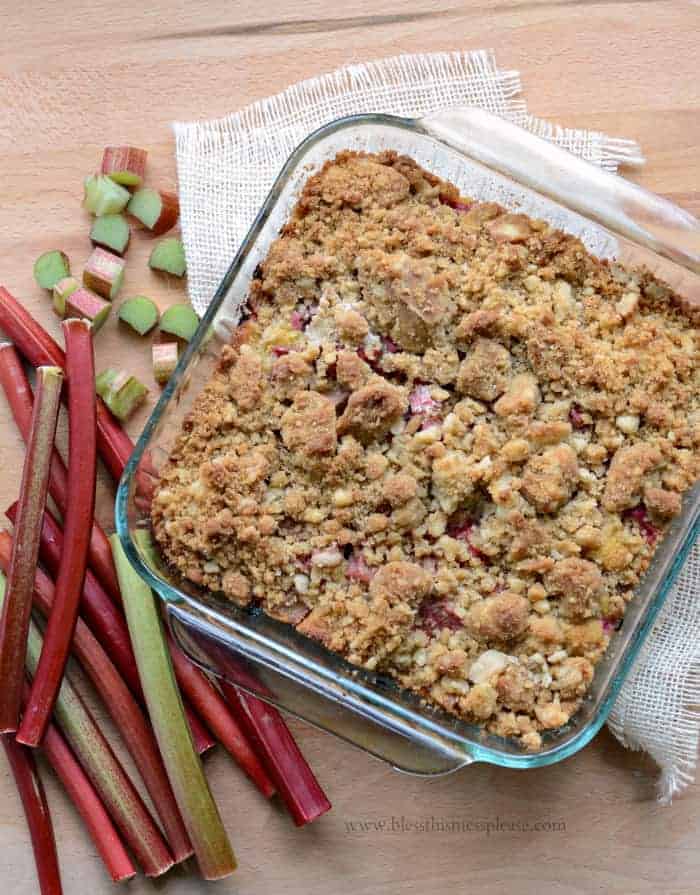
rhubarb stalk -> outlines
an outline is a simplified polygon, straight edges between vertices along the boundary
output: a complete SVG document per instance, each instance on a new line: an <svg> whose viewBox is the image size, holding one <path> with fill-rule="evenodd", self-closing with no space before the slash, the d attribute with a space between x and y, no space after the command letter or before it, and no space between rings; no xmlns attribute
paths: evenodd
<svg viewBox="0 0 700 895"><path fill-rule="evenodd" d="M31 838L41 895L61 895L62 889L54 835L49 809L44 790L31 750L17 743L12 736L7 734L2 736L3 744L23 806Z"/></svg>
<svg viewBox="0 0 700 895"><path fill-rule="evenodd" d="M154 595L128 562L117 536L113 535L110 539L123 596L128 625L151 720L179 807L195 851L201 872L205 879L220 879L232 873L236 866L236 861L202 768L201 761L194 748L186 722Z"/></svg>
<svg viewBox="0 0 700 895"><path fill-rule="evenodd" d="M22 437L26 443L29 437L33 398L31 388L22 364L12 343L0 343L0 385L4 391L14 419ZM89 564L115 603L120 606L121 598L108 539L104 531L97 521L93 520L89 552ZM67 470L58 450L54 449L51 465L49 483L49 492L61 512L65 515L68 499L68 487Z"/></svg>
<svg viewBox="0 0 700 895"><path fill-rule="evenodd" d="M91 574L87 572L82 596L81 607L87 627L107 653L131 691L139 700L143 699L139 677L124 618L101 589L100 585ZM44 516L41 535L40 558L52 575L57 573L63 546L63 534L57 522L47 511ZM188 706L188 719L198 752L202 755L216 744L192 710ZM37 569L34 580L34 599L41 605L53 601L54 584L42 569ZM12 548L12 539L8 532L0 530L0 569L7 572ZM5 513L12 522L16 517L16 504Z"/></svg>
<svg viewBox="0 0 700 895"><path fill-rule="evenodd" d="M71 746L78 760L98 792L106 808L132 851L148 876L159 876L173 866L173 860L159 830L127 775L68 677L62 681L54 706L55 718ZM32 677L36 672L42 647L42 637L36 625L32 621L28 635L27 668Z"/></svg>
<svg viewBox="0 0 700 895"><path fill-rule="evenodd" d="M178 863L187 859L193 852L180 816L153 734L143 713L114 664L85 623L79 618L76 624L72 645L73 654L80 663L101 697L122 736L151 797L160 818L173 854ZM53 607L54 597L54 586L48 577L38 569L34 589L34 603L45 618L49 617Z"/></svg>
<svg viewBox="0 0 700 895"><path fill-rule="evenodd" d="M5 288L0 285L0 327L15 345L20 353L32 366L49 365L65 367L65 356L63 351L47 332ZM114 480L118 481L133 450L133 443L116 419L112 415L100 399L97 405L97 427L98 449L103 460Z"/></svg>
<svg viewBox="0 0 700 895"><path fill-rule="evenodd" d="M45 756L62 783L69 797L78 811L113 882L122 882L133 878L136 874L136 870L125 848L113 823L103 805L95 789L60 732L55 725L51 724L47 729L42 747Z"/></svg>
<svg viewBox="0 0 700 895"><path fill-rule="evenodd" d="M264 701L222 680L221 685L228 704L264 763L296 825L301 826L311 822L329 810L331 805L298 747L282 716L275 708Z"/></svg>
<svg viewBox="0 0 700 895"><path fill-rule="evenodd" d="M37 371L37 389L30 423L28 443L22 475L16 522L16 537L14 541L8 576L7 592L0 623L0 733L14 732L18 727L24 677L23 673L27 634L29 626L34 573L38 560L41 520L45 505L63 375L60 368L53 367L40 367Z"/></svg>
<svg viewBox="0 0 700 895"><path fill-rule="evenodd" d="M17 739L26 745L38 746L47 725L67 660L85 575L90 534L94 510L96 471L96 424L94 382L94 361L91 328L84 320L71 319L64 322L63 327L66 343L66 374L70 384L69 403L69 455L68 478L71 497L66 510L64 547L56 583L55 605L48 622L44 647Z"/></svg>

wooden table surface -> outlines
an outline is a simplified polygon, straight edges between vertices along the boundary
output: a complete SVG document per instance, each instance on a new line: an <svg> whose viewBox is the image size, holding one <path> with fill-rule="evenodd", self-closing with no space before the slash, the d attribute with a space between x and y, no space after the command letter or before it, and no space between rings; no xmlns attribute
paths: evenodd
<svg viewBox="0 0 700 895"><path fill-rule="evenodd" d="M638 180L700 214L700 84L697 71L700 6L697 2L500 0L478 3L397 0L386 8L368 0L294 3L268 0L150 0L105 0L48 2L0 0L0 279L57 335L49 301L32 280L32 262L41 251L61 246L79 267L88 252L88 217L80 208L81 178L95 168L104 144L126 142L150 148L150 182L175 185L171 121L223 115L296 81L349 63L405 52L493 47L502 67L520 69L530 110L566 125L594 128L640 140L649 161ZM606 731L579 755L553 768L523 773L478 765L451 777L429 781L404 776L331 737L294 722L294 730L335 805L332 812L310 828L298 832L276 805L263 802L220 749L205 761L241 865L236 876L213 887L213 892L246 894L287 893L373 895L380 892L581 893L696 893L700 876L700 790L693 786L669 809L654 802L655 766L643 756L624 751ZM58 785L48 780L66 894L112 891L90 842ZM37 891L27 832L6 766L0 766L0 877L4 891L18 895ZM148 341L120 333L112 320L98 336L98 364L124 363L148 380ZM157 280L146 268L149 240L140 236L129 250L125 295L137 291L153 295L162 306L184 294L181 285ZM4 401L0 398L0 507L16 498L23 450ZM156 886L141 879L128 886L132 895L151 892L196 893L206 886L177 871ZM469 832L468 824L497 820L520 831ZM104 478L100 487L100 514L109 522L112 490ZM404 826L427 819L428 832L391 832L404 818ZM439 832L444 821L458 821L464 832ZM135 434L145 418L146 410L132 422Z"/></svg>

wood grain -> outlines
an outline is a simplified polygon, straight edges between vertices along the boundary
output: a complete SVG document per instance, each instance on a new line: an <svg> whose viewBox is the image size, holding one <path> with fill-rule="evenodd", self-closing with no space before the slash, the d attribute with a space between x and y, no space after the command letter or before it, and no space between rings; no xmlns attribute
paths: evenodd
<svg viewBox="0 0 700 895"><path fill-rule="evenodd" d="M366 0L290 2L205 0L19 2L0 0L0 279L58 335L47 297L32 283L32 260L45 249L63 247L78 270L89 252L87 215L80 209L81 178L96 167L104 144L125 141L150 147L150 181L168 188L176 184L170 121L223 115L302 79L345 64L403 52L493 47L502 66L520 69L531 112L567 124L638 138L649 161L637 179L699 214L700 210L700 89L697 74L700 4L693 2L558 2L523 0L441 4L432 0L397 0L387 8ZM285 892L311 895L475 891L488 895L507 893L658 893L690 895L700 878L700 792L693 787L669 809L654 802L655 765L646 757L622 750L605 731L582 753L554 768L522 773L478 765L449 778L426 781L399 774L330 737L295 722L295 732L335 805L332 813L310 829L297 831L276 804L264 804L221 751L207 759L207 768L241 862L235 879L216 885L215 892L251 895ZM101 895L112 890L76 815L53 780L49 780L66 893ZM7 892L22 895L37 891L31 853L17 798L3 764L0 775L0 875ZM148 341L122 331L111 320L99 334L98 368L125 362L151 385ZM145 267L151 242L138 233L131 244L124 294L149 293L162 307L184 295L180 283L159 279ZM0 507L15 498L23 451L4 402L0 402ZM128 888L132 895L164 890L175 894L205 891L192 877L176 871L164 886L138 880ZM103 478L99 503L102 519L109 524L113 490ZM135 434L148 414L146 408L130 426Z"/></svg>

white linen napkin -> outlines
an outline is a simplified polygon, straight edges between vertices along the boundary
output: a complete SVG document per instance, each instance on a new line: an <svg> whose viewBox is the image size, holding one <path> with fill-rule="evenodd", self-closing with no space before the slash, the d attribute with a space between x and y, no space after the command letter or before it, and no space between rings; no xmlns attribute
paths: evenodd
<svg viewBox="0 0 700 895"><path fill-rule="evenodd" d="M174 124L181 210L181 226L186 250L190 299L199 314L205 310L282 165L298 144L316 128L341 116L363 112L382 112L406 116L417 116L456 105L475 105L524 127L613 172L622 164L637 165L644 163L637 143L596 132L564 128L528 115L517 71L499 69L491 52L475 51L396 57L349 67L294 85L278 95L260 101L222 119ZM660 766L659 799L665 803L694 779L700 721L700 602L696 598L700 584L700 552L696 545L608 719L611 731L627 748L646 750Z"/></svg>

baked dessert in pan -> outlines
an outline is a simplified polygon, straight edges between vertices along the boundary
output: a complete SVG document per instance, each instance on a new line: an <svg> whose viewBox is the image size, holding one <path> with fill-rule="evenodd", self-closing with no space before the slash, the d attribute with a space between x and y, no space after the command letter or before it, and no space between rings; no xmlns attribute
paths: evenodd
<svg viewBox="0 0 700 895"><path fill-rule="evenodd" d="M188 417L159 479L152 503L153 531L168 564L184 577L243 606L254 604L359 666L389 675L430 703L535 750L543 732L566 723L578 706L669 521L681 509L681 496L699 476L698 328L673 291L644 270L628 270L590 255L578 239L493 203L474 203L403 155L343 152L308 180L289 220L254 278L244 319Z"/></svg>

